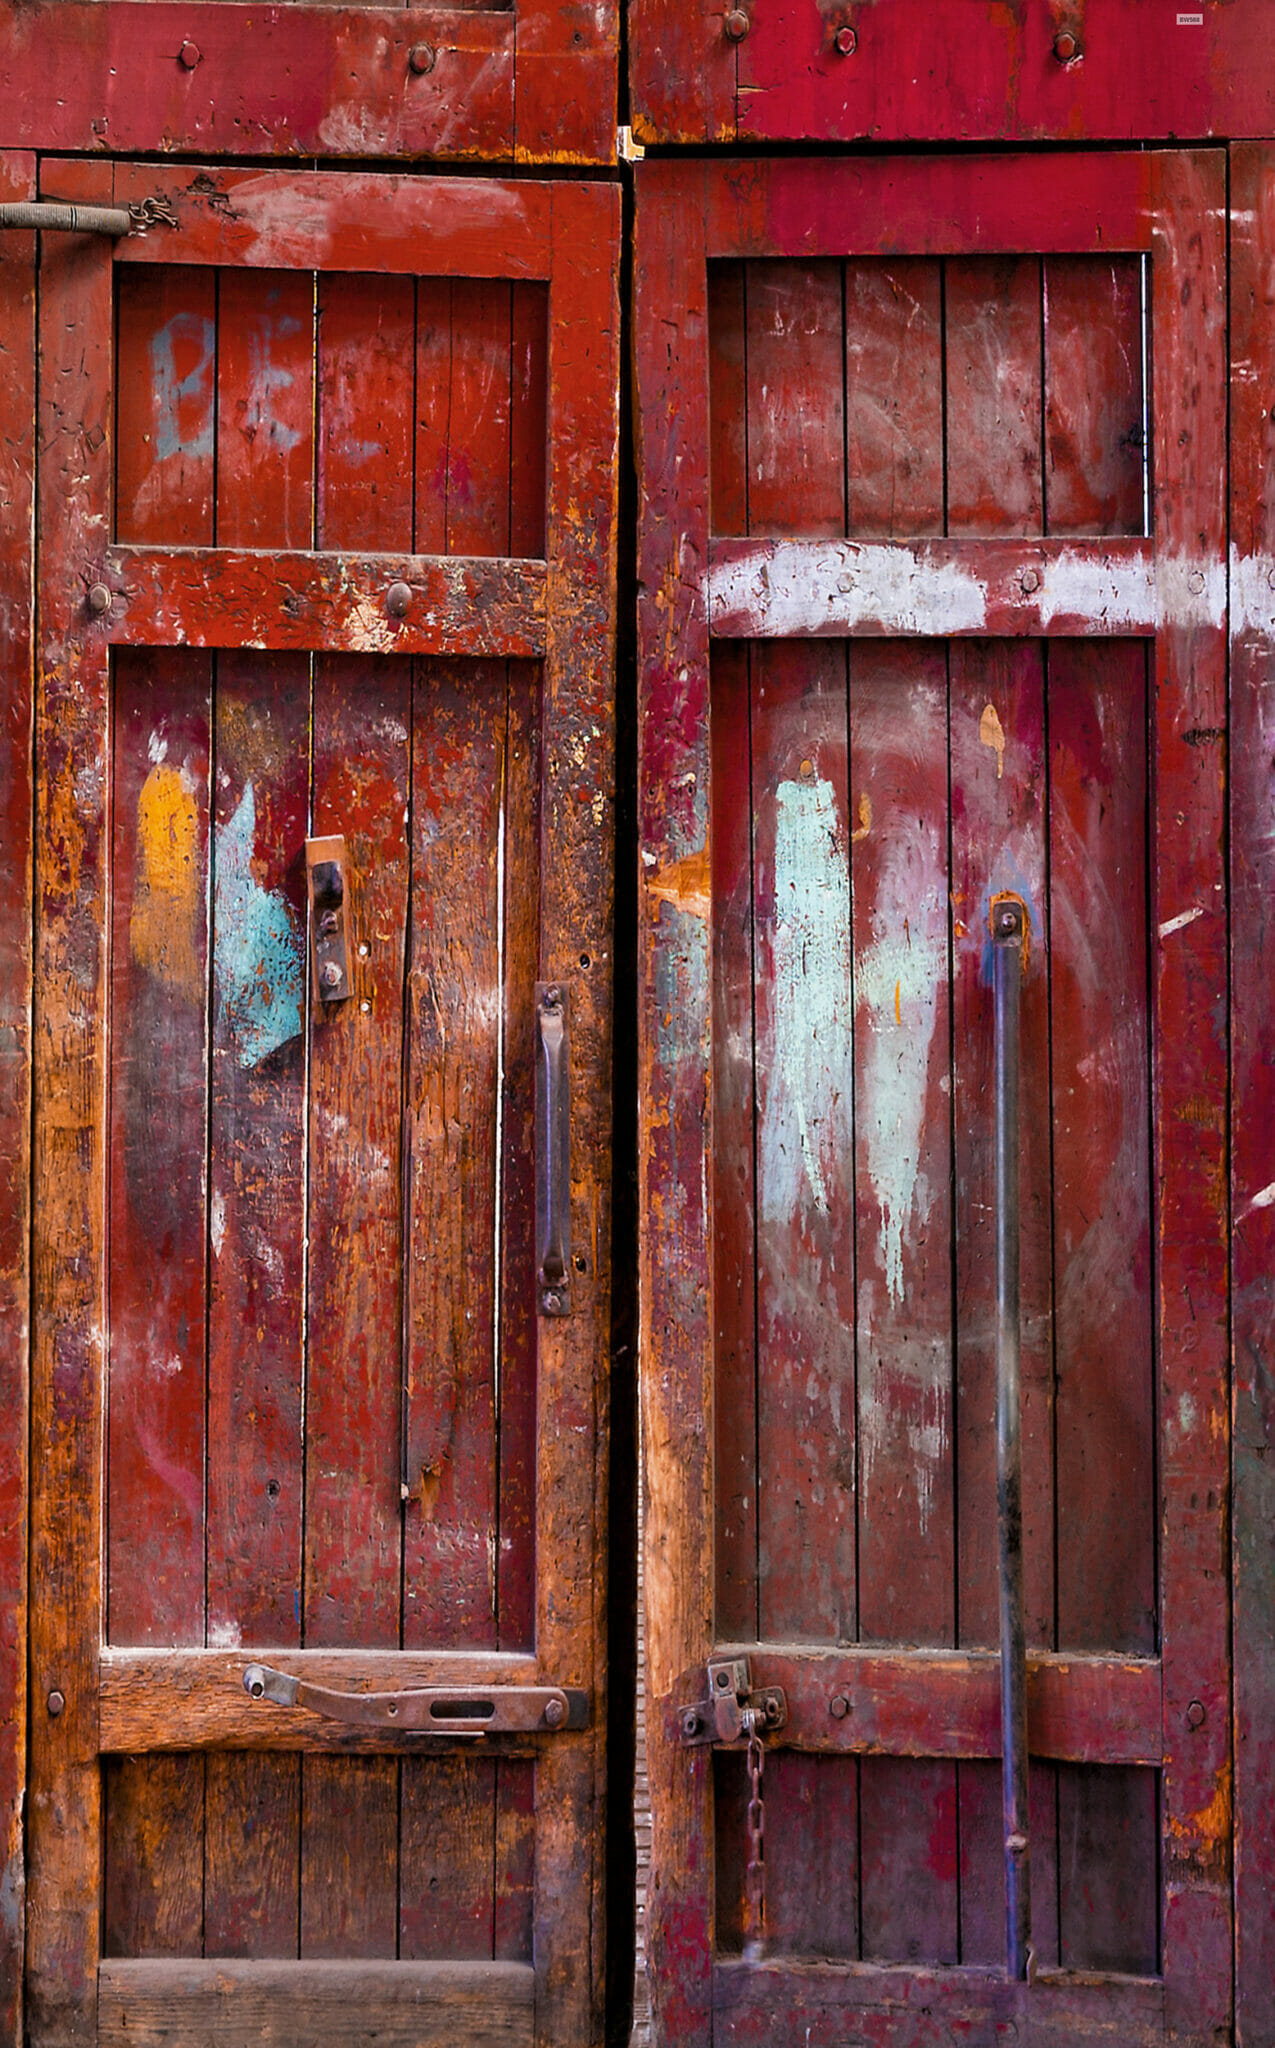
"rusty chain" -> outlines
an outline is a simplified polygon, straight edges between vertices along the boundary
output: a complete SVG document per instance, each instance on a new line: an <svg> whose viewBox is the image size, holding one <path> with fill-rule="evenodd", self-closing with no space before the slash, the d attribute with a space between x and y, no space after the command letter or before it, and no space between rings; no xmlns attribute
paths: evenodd
<svg viewBox="0 0 1275 2048"><path fill-rule="evenodd" d="M765 1949L765 1814L763 1794L764 1750L757 1726L760 1716L753 1710L746 1710L748 1726L747 1765L750 1782L750 1796L747 1812L748 1855L745 1886L745 1955L750 1960L759 1960Z"/></svg>

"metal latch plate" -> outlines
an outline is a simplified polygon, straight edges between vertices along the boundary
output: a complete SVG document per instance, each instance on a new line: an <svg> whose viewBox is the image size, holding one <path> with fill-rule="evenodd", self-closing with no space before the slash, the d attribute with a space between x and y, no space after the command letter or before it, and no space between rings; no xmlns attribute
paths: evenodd
<svg viewBox="0 0 1275 2048"><path fill-rule="evenodd" d="M574 1688L513 1686L420 1688L393 1692L350 1693L325 1688L261 1664L250 1664L244 1671L243 1685L251 1697L311 1712L330 1720L383 1731L451 1739L480 1739L488 1735L568 1732L587 1727L589 1715L588 1693Z"/></svg>
<svg viewBox="0 0 1275 2048"><path fill-rule="evenodd" d="M680 1740L684 1746L706 1746L718 1743L731 1743L746 1739L751 1729L763 1737L778 1732L787 1722L786 1695L781 1687L752 1687L750 1662L747 1658L722 1658L708 1661L708 1692L705 1699L681 1711L679 1726Z"/></svg>

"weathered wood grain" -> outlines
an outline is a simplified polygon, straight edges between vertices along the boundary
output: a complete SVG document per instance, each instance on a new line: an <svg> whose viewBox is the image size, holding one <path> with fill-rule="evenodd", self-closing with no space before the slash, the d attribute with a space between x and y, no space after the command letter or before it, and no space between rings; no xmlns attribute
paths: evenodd
<svg viewBox="0 0 1275 2048"><path fill-rule="evenodd" d="M1042 362L1041 266L1037 258L1025 256L995 260L982 257L949 260L944 267L944 303L947 532L952 535L1035 534L1043 529Z"/></svg>
<svg viewBox="0 0 1275 2048"><path fill-rule="evenodd" d="M0 721L0 885L15 914L0 940L0 1412L5 1419L0 1431L0 1889L9 1904L0 1921L0 2044L17 2048L21 2037L24 1894L23 1812L27 1737L27 1604L32 1002L32 753L34 624L31 600L31 546L35 490L35 237L8 233L0 250L0 362L3 366L3 399L0 403L0 609L4 711ZM0 157L0 193L10 201L35 197L33 159L11 152Z"/></svg>
<svg viewBox="0 0 1275 2048"><path fill-rule="evenodd" d="M391 1965L309 1959L304 1962L108 1961L102 1970L100 2042L114 2048L178 2048L194 2039L216 2048L302 2048L319 2039L337 2039L353 2048L452 2048L461 2038L471 2048L527 2048L533 2039L534 1974L529 1966L514 1963L404 1962Z"/></svg>
<svg viewBox="0 0 1275 2048"><path fill-rule="evenodd" d="M313 538L314 398L315 312L313 280L308 274L282 271L263 277L228 267L217 275L217 545L222 548L307 548Z"/></svg>
<svg viewBox="0 0 1275 2048"><path fill-rule="evenodd" d="M124 540L188 546L209 545L213 538L216 372L216 279L214 275L170 265L158 270L130 272L120 278L115 372L118 446L116 480L115 537Z"/></svg>
<svg viewBox="0 0 1275 2048"><path fill-rule="evenodd" d="M889 261L862 261L844 266L847 533L855 537L939 534L944 528L942 274L938 259L906 257Z"/></svg>
<svg viewBox="0 0 1275 2048"><path fill-rule="evenodd" d="M202 1755L124 1756L109 1759L104 1770L103 1956L187 1956L200 1953L203 1944L204 1812L205 1773Z"/></svg>
<svg viewBox="0 0 1275 2048"><path fill-rule="evenodd" d="M842 350L842 283L839 265L827 261L811 264L753 263L747 269L745 339L749 532L766 533L780 523L784 531L813 537L837 536L845 532L844 449L844 380Z"/></svg>
<svg viewBox="0 0 1275 2048"><path fill-rule="evenodd" d="M545 651L545 568L543 563L352 553L112 547L102 553L102 570L115 598L99 629L99 639L128 644L374 653L535 656ZM396 582L408 585L407 612L398 617L387 607L387 593Z"/></svg>
<svg viewBox="0 0 1275 2048"><path fill-rule="evenodd" d="M1144 531L1144 459L1145 450L1141 264L1136 258L1119 257L1106 261L1053 256L1043 265L1045 445L1045 528L1051 534L1138 534Z"/></svg>

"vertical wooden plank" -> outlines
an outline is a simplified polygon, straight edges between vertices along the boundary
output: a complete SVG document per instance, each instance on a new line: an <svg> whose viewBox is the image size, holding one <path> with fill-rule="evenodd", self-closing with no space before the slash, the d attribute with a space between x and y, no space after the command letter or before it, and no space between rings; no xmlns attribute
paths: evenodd
<svg viewBox="0 0 1275 2048"><path fill-rule="evenodd" d="M707 445L709 412L706 271L703 237L705 167L649 162L637 170L635 291L636 416L645 513L639 541L639 860L644 883L639 912L640 1201L648 1223L640 1244L643 1358L647 1736L652 1812L651 1889L648 1896L647 1941L657 2026L689 2048L708 2048L712 2036L711 1757L675 1745L671 1715L696 1697L693 1687L713 1644L712 1429L711 1217L701 1161L711 1155L711 929L709 923L709 638L696 575L668 577L669 565L706 559L709 513L704 472L682 452Z"/></svg>
<svg viewBox="0 0 1275 2048"><path fill-rule="evenodd" d="M857 537L927 535L944 531L942 264L936 257L849 261L845 267L845 364L847 465L847 533Z"/></svg>
<svg viewBox="0 0 1275 2048"><path fill-rule="evenodd" d="M448 455L447 551L458 554L503 555L509 553L511 386L511 288L505 281L457 279L452 282L452 344Z"/></svg>
<svg viewBox="0 0 1275 2048"><path fill-rule="evenodd" d="M753 650L751 695L756 1073L757 1498L759 1635L765 1640L852 1641L856 1630L854 1265L851 918L845 649L825 643L761 643Z"/></svg>
<svg viewBox="0 0 1275 2048"><path fill-rule="evenodd" d="M100 1932L100 1775L97 1751L96 1663L100 1640L101 1406L105 1317L105 920L108 662L105 640L86 608L84 566L100 560L110 535L113 452L110 368L113 319L111 250L93 237L50 237L44 250L39 325L41 379L39 485L44 554L37 648L35 998L33 1160L33 1301L31 1435L41 1452L32 1474L30 1571L44 1595L32 1605L30 1622L31 1748L28 1794L27 2029L50 2048L92 2040ZM79 196L110 203L114 172L102 163ZM55 1692L66 1702L61 1713L48 1710Z"/></svg>
<svg viewBox="0 0 1275 2048"><path fill-rule="evenodd" d="M711 529L715 534L736 535L748 532L747 371L745 265L738 261L709 264L708 276L709 368L709 477Z"/></svg>
<svg viewBox="0 0 1275 2048"><path fill-rule="evenodd" d="M758 1492L755 1196L753 884L749 650L741 644L720 644L712 655L711 705L713 974L713 1215L716 1627L721 1639L749 1641L759 1635L757 1525Z"/></svg>
<svg viewBox="0 0 1275 2048"><path fill-rule="evenodd" d="M445 278L419 278L416 287L414 447L414 543L418 553L447 553L448 460L452 349L452 280Z"/></svg>
<svg viewBox="0 0 1275 2048"><path fill-rule="evenodd" d="M0 1703L0 1940L0 2045L17 2048L21 2038L24 1883L23 1811L26 1769L30 1204L33 626L31 590L35 471L35 236L9 232L0 247L0 537L0 675L4 682L0 723L0 888L14 915L0 938L0 1416ZM0 193L8 201L35 197L35 159L14 152L0 154Z"/></svg>
<svg viewBox="0 0 1275 2048"><path fill-rule="evenodd" d="M1029 534L1042 531L1041 274L1037 257L949 259L945 265L945 337L947 456L947 531L953 535Z"/></svg>
<svg viewBox="0 0 1275 2048"><path fill-rule="evenodd" d="M1004 1968L1006 1948L1005 1864L1001 1765L999 1759L992 1763L964 1761L957 1766L960 1869L960 1962ZM1032 1944L1039 1966L1055 1967L1059 1958L1058 1899L1058 1766L1035 1758L1030 1765L1029 1786L1032 1905Z"/></svg>
<svg viewBox="0 0 1275 2048"><path fill-rule="evenodd" d="M295 1758L281 1758L264 1753L228 1754L213 1752L207 1757L207 1808L204 1951L208 1957L295 1958L299 1952L298 1843L300 1828L300 1776Z"/></svg>
<svg viewBox="0 0 1275 2048"><path fill-rule="evenodd" d="M104 1789L103 1955L125 1957L201 1955L203 1944L203 1855L204 1757L194 1755L107 1758Z"/></svg>
<svg viewBox="0 0 1275 2048"><path fill-rule="evenodd" d="M500 1759L497 1763L494 1910L493 1946L495 1959L529 1962L534 1958L534 1893L536 1825L534 1764L526 1760Z"/></svg>
<svg viewBox="0 0 1275 2048"><path fill-rule="evenodd" d="M951 1964L958 1960L957 1880L958 1866L956 1767L910 1758L871 1756L861 1759L859 1797L861 1830L862 1946L864 1958L881 1961Z"/></svg>
<svg viewBox="0 0 1275 2048"><path fill-rule="evenodd" d="M749 265L746 275L747 425L749 532L760 534L779 531L813 537L841 535L845 532L842 266L827 261L818 263L760 262Z"/></svg>
<svg viewBox="0 0 1275 2048"><path fill-rule="evenodd" d="M1158 206L1151 254L1157 553L1163 593L1157 641L1153 779L1157 795L1152 894L1154 1032L1162 1051L1153 1078L1158 1259L1159 1458L1165 1767L1162 1782L1163 1964L1168 2025L1185 2033L1229 2029L1232 2013L1231 1780L1227 1491L1229 1474L1227 1352L1227 936L1225 916L1225 764L1217 736L1227 723L1224 568L1226 441L1225 159L1217 152L1165 155L1157 160Z"/></svg>
<svg viewBox="0 0 1275 2048"><path fill-rule="evenodd" d="M1159 1904L1155 1847L1158 1804L1156 1774L1145 1769L1059 1765L1059 1898L1060 1960L1063 1968L1154 1975L1158 1967Z"/></svg>
<svg viewBox="0 0 1275 2048"><path fill-rule="evenodd" d="M1044 261L1045 529L1050 534L1138 534L1144 530L1143 458L1144 418L1141 257L1068 257L1051 256Z"/></svg>
<svg viewBox="0 0 1275 2048"><path fill-rule="evenodd" d="M1146 656L1139 644L1059 642L1049 650L1051 1020L1054 1097L1054 1257L1057 1394L1058 1646L1154 1651L1156 1634L1153 1382L1147 1020Z"/></svg>
<svg viewBox="0 0 1275 2048"><path fill-rule="evenodd" d="M394 1958L397 1952L397 1887L399 1852L398 1769L395 1759L363 1757L326 1758L307 1756L301 1787L300 1954L308 1958Z"/></svg>
<svg viewBox="0 0 1275 2048"><path fill-rule="evenodd" d="M411 544L413 491L412 446L415 289L409 278L322 272L319 280L317 346L317 527L339 535L345 547L409 552Z"/></svg>
<svg viewBox="0 0 1275 2048"><path fill-rule="evenodd" d="M515 558L540 558L545 550L548 380L548 292L543 285L520 281L511 285L510 505L508 551Z"/></svg>
<svg viewBox="0 0 1275 2048"><path fill-rule="evenodd" d="M400 1824L401 1881L398 1950L403 1959L485 1960L494 1955L495 1776L498 1766L493 1760L463 1754L432 1759L405 1759Z"/></svg>
<svg viewBox="0 0 1275 2048"><path fill-rule="evenodd" d="M544 846L540 947L542 976L571 983L573 1314L538 1321L536 1650L543 1670L591 1681L598 1708L587 1741L548 1748L537 1763L536 1927L554 1926L553 1950L537 1941L536 2028L540 2047L600 2030L605 1972L601 1845L596 1818L604 1782L608 1392L612 990L615 566L619 370L619 190L580 184L554 186L550 293L547 644L543 674Z"/></svg>
<svg viewBox="0 0 1275 2048"><path fill-rule="evenodd" d="M216 275L211 269L175 266L122 268L119 275L116 382L117 390L116 537L125 542L157 540L161 513L164 541L170 545L206 545L211 540L216 426Z"/></svg>
<svg viewBox="0 0 1275 2048"><path fill-rule="evenodd" d="M223 546L305 547L310 543L313 523L314 403L314 283L311 274L224 269L218 275L217 408L217 542Z"/></svg>
<svg viewBox="0 0 1275 2048"><path fill-rule="evenodd" d="M1275 1526L1275 1409L1269 1371L1275 1348L1275 1218L1268 1195L1275 1109L1275 1018L1270 1001L1271 917L1275 902L1275 871L1268 823L1275 800L1275 406L1270 397L1275 377L1275 159L1268 145L1244 145L1232 152L1231 419L1231 747L1232 1085L1233 1371L1232 1526L1235 1787L1236 2029L1244 2048L1275 2037L1275 1836L1271 1830L1269 1788L1275 1780L1275 1604L1270 1599L1270 1532Z"/></svg>

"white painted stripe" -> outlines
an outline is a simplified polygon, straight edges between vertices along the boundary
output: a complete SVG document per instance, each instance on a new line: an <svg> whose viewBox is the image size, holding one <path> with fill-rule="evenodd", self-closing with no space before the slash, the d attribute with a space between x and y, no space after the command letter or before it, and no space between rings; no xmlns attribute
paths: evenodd
<svg viewBox="0 0 1275 2048"><path fill-rule="evenodd" d="M1163 939L1189 925L1205 914L1202 906L1196 906L1161 923L1159 927L1159 937Z"/></svg>

